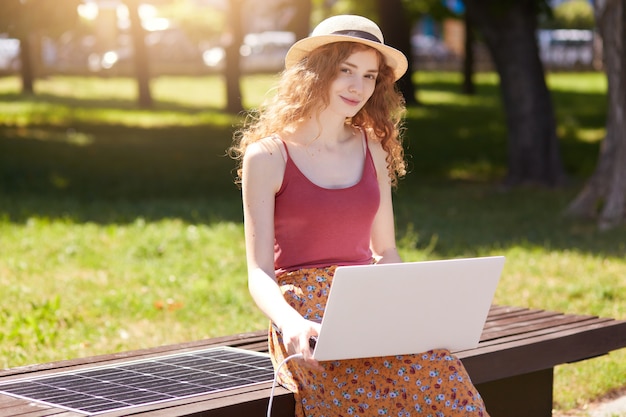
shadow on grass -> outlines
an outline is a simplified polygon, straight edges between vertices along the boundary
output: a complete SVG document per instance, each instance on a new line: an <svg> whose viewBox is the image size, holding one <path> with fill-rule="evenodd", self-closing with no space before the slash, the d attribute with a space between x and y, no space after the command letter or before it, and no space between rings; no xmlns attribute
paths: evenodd
<svg viewBox="0 0 626 417"><path fill-rule="evenodd" d="M566 188L556 189L525 188L503 191L489 183L455 182L438 182L431 181L417 186L402 184L395 197L395 209L398 240L400 244L429 252L441 257L478 256L513 247L522 247L528 249L539 248L543 250L570 251L623 258L626 254L626 244L623 239L626 230L624 226L608 232L599 232L595 221L575 220L564 215L564 211L581 187L581 183L577 182Z"/></svg>
<svg viewBox="0 0 626 417"><path fill-rule="evenodd" d="M232 207L240 207L239 191L232 181L235 162L225 155L233 134L229 129L209 126L154 128L146 129L122 126L93 125L68 128L45 126L25 128L5 128L0 131L0 190L4 214L13 221L22 222L31 216L66 217L75 221L122 222L132 221L137 217L155 220L166 217L178 217L196 221L216 216L240 220L241 216ZM208 207L215 208L217 213L198 214ZM201 211L193 206L204 207Z"/></svg>

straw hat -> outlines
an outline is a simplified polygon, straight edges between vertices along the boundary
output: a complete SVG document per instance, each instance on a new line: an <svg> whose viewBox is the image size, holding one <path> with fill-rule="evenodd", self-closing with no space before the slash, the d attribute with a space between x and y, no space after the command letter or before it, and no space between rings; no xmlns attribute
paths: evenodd
<svg viewBox="0 0 626 417"><path fill-rule="evenodd" d="M309 37L302 39L294 44L287 53L285 60L285 67L289 68L307 56L312 50L323 45L335 42L354 42L364 44L380 51L385 58L386 62L393 70L397 81L408 69L408 60L403 53L396 49L384 44L383 34L378 26L372 21L364 17L355 15L338 15L328 18L317 25Z"/></svg>

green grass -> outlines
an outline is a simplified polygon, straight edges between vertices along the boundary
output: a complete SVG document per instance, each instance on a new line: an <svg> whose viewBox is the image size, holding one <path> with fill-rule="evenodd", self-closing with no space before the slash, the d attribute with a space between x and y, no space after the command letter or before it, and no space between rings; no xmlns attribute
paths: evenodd
<svg viewBox="0 0 626 417"><path fill-rule="evenodd" d="M257 311L247 291L240 194L232 182L233 162L223 155L238 119L220 112L225 102L222 81L217 77L154 79L152 86L157 105L151 112L135 108L135 84L127 79L53 77L36 82L37 97L21 96L16 77L0 78L0 290L4 298L0 312L0 366L9 367L193 340L267 327L266 319ZM498 185L506 170L506 132L495 74L477 74L477 95L461 96L459 74L418 73L420 107L408 109L406 143L412 170L395 194L398 243L405 260L501 254L508 258L496 298L496 303L626 319L626 246L623 228L599 233L593 223L566 219L561 214L595 166L599 143L605 131L606 84L601 74L550 74L548 80L553 95L564 162L572 184L562 189L523 188L504 191ZM579 406L625 384L626 349L606 356L556 368L555 406L561 410ZM273 79L261 76L243 79L244 102L249 106L258 105Z"/></svg>

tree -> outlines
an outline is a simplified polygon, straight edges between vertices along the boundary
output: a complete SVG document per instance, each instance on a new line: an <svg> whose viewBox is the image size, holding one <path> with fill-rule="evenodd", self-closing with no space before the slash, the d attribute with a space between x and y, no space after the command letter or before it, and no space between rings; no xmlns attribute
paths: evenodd
<svg viewBox="0 0 626 417"><path fill-rule="evenodd" d="M511 186L525 184L556 186L564 183L566 177L560 156L552 99L548 90L535 36L538 16L545 4L543 0L465 0L467 17L473 26L481 33L491 55L500 79L501 94L505 110L508 133L508 173L504 183Z"/></svg>
<svg viewBox="0 0 626 417"><path fill-rule="evenodd" d="M140 107L147 108L152 107L153 102L150 89L150 75L148 53L145 41L145 31L143 27L139 13L139 8L141 4L141 0L124 0L125 4L128 8L132 41L133 41L133 60L138 90L138 103Z"/></svg>
<svg viewBox="0 0 626 417"><path fill-rule="evenodd" d="M413 72L411 42L411 23L403 7L402 0L377 0L378 10L381 29L385 37L385 43L403 52L408 58L408 70L398 82L398 86L404 97L407 104L415 104L417 103L415 86L412 79Z"/></svg>
<svg viewBox="0 0 626 417"><path fill-rule="evenodd" d="M244 36L242 25L242 10L244 0L230 0L227 12L227 19L228 21L227 28L229 35L229 42L225 49L226 60L225 61L225 72L227 96L227 112L235 114L243 110L241 98L240 79L241 75L240 64L240 46L242 45Z"/></svg>
<svg viewBox="0 0 626 417"><path fill-rule="evenodd" d="M294 17L286 29L293 31L297 40L301 39L308 36L310 32L312 5L311 0L289 0L287 4L293 4L295 11Z"/></svg>
<svg viewBox="0 0 626 417"><path fill-rule="evenodd" d="M579 194L566 210L567 214L578 217L598 218L598 228L604 230L613 228L624 221L626 210L626 52L625 48L626 38L626 0L596 0L593 5L598 29L603 41L604 66L608 84L608 105L606 125L606 135L601 146L596 169Z"/></svg>
<svg viewBox="0 0 626 417"><path fill-rule="evenodd" d="M73 27L78 21L78 14L77 9L82 0L51 1L47 0L2 0L2 12L0 12L0 32L4 32L20 41L20 52L22 88L22 93L34 94L35 66L36 59L34 51L38 50L37 46L42 34L55 35Z"/></svg>

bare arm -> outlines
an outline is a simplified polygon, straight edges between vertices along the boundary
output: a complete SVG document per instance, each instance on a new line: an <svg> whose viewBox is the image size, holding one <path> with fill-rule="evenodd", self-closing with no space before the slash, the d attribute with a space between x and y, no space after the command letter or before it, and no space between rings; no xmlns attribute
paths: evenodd
<svg viewBox="0 0 626 417"><path fill-rule="evenodd" d="M373 141L368 141L376 169L380 193L380 205L372 226L371 241L371 248L375 256L378 260L377 263L394 263L403 262L397 250L396 243L391 183L387 173L387 163L385 159L387 155L379 142Z"/></svg>
<svg viewBox="0 0 626 417"><path fill-rule="evenodd" d="M289 354L302 353L305 359L309 359L311 355L308 342L310 337L319 334L319 324L306 320L285 301L276 280L274 269L274 207L275 195L281 185L284 169L284 161L278 147L274 141L266 139L249 146L243 160L242 190L249 291L257 305L282 332L285 345Z"/></svg>

